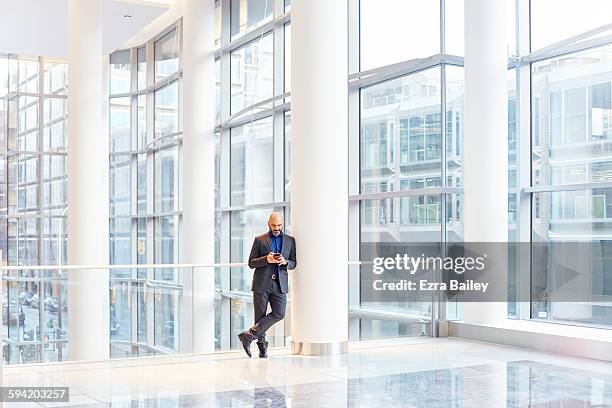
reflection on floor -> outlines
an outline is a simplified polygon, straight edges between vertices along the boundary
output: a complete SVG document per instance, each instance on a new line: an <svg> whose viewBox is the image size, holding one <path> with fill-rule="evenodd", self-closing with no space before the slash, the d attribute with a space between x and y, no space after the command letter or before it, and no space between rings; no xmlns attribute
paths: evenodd
<svg viewBox="0 0 612 408"><path fill-rule="evenodd" d="M268 359L248 359L237 353L209 356L178 356L170 358L89 364L81 364L29 367L30 373L23 369L5 368L4 385L26 385L25 381L34 381L35 385L69 385L71 394L70 407L330 407L556 407L612 407L612 364L454 339L409 340L402 345L355 345L348 354L333 358L293 356L286 350L278 350ZM68 406L60 403L35 406Z"/></svg>

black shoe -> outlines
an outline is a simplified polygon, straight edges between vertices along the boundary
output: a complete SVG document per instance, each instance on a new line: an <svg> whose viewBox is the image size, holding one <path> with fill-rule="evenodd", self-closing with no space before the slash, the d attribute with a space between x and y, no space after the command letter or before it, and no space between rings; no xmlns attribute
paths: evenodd
<svg viewBox="0 0 612 408"><path fill-rule="evenodd" d="M253 356L252 355L250 351L250 347L251 343L255 338L256 337L247 332L243 332L238 335L238 337L243 346L244 349L249 358L250 357Z"/></svg>
<svg viewBox="0 0 612 408"><path fill-rule="evenodd" d="M267 350L268 342L266 341L262 343L258 342L257 345L259 349L259 357L262 358L267 358Z"/></svg>

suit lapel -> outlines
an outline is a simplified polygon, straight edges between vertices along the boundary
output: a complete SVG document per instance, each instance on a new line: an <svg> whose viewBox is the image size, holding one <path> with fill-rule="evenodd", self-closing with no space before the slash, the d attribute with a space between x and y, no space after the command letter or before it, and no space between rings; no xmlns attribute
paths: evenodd
<svg viewBox="0 0 612 408"><path fill-rule="evenodd" d="M268 245L270 253L271 252L273 252L273 248L270 236L271 235L267 234L265 236L266 241Z"/></svg>
<svg viewBox="0 0 612 408"><path fill-rule="evenodd" d="M284 257L285 255L285 249L289 247L287 245L286 243L288 239L287 238L285 234L283 233L281 245L281 255L282 253Z"/></svg>

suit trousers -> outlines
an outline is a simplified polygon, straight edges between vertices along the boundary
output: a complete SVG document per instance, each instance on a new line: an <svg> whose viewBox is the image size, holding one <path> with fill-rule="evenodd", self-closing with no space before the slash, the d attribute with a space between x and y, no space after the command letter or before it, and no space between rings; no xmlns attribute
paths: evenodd
<svg viewBox="0 0 612 408"><path fill-rule="evenodd" d="M286 294L281 292L279 281L272 279L264 292L253 292L254 310L254 318L255 324L251 327L250 332L258 337L257 343L265 343L265 333L271 326L284 318L286 306ZM271 305L271 312L266 314L268 303Z"/></svg>

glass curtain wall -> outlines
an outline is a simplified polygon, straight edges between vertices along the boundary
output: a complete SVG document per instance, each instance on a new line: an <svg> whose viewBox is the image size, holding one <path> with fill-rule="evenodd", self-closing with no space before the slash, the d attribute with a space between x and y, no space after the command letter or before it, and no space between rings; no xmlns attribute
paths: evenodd
<svg viewBox="0 0 612 408"><path fill-rule="evenodd" d="M565 286L560 292L552 270L565 261L563 253L551 252L540 258L524 259L517 253L509 253L508 317L603 327L612 326L610 254L609 246L612 224L609 216L611 149L607 146L612 83L610 24L606 17L612 9L608 2L593 0L581 4L548 0L507 0L508 108L508 241L531 242L533 249L542 244L577 241L592 243L591 278ZM462 240L462 150L464 21L462 0L422 2L352 0L349 5L359 11L359 21L349 21L352 44L360 44L351 48L349 82L352 121L359 122L350 135L353 151L359 151L359 159L351 157L351 228L360 234L351 234L351 260L359 260L359 245L377 242L438 242L442 244ZM351 308L384 310L387 316L381 328L351 322L351 336L419 334L420 319L432 316L427 304L365 304L359 301L358 289L351 293ZM462 318L461 302L438 303L438 319ZM556 295L581 295L585 302L555 302ZM399 44L394 38L418 37L423 41ZM391 315L400 312L406 321L393 322ZM522 293L531 302L519 302L518 293ZM591 10L601 10L596 17Z"/></svg>
<svg viewBox="0 0 612 408"><path fill-rule="evenodd" d="M215 205L216 229L216 262L246 264L254 237L266 232L269 212L278 211L285 214L285 230L290 233L289 197L290 121L289 100L284 93L290 91L289 53L290 47L290 13L283 0L221 0L216 2L218 21L218 43L216 67L217 79L217 124L216 167L217 193ZM216 275L217 296L216 301L216 350L240 348L236 335L253 324L253 307L250 287L253 272L245 265L228 268L218 268ZM272 346L288 345L290 323L288 318L273 327L266 337Z"/></svg>
<svg viewBox="0 0 612 408"><path fill-rule="evenodd" d="M547 0L532 0L531 5L531 43L533 48L528 56L529 65L525 75L531 79L531 139L532 161L531 187L532 237L533 243L544 243L546 248L554 243L579 241L592 243L588 265L579 265L591 271L587 278L573 280L571 285L560 285L558 274L552 273L558 266L571 264L562 251L550 249L543 257L532 259L531 309L528 316L533 319L608 328L612 326L612 189L612 42L609 16L612 11L612 5L608 2L593 0L579 3L571 2L560 3ZM584 301L567 303L555 301L560 297L568 294L578 295Z"/></svg>
<svg viewBox="0 0 612 408"><path fill-rule="evenodd" d="M55 270L27 270L28 265L60 265L66 262L66 213L67 99L67 64L49 59L0 55L0 266L24 266L19 270L4 270L2 274L2 313L3 359L9 364L61 361L66 349L68 327L67 318L65 275Z"/></svg>
<svg viewBox="0 0 612 408"><path fill-rule="evenodd" d="M110 187L110 265L143 264L175 264L179 262L181 210L179 180L182 151L181 96L182 83L181 74L181 21L139 47L117 51L110 55L109 99ZM182 275L178 269L170 267L161 269L141 268L122 268L110 269L110 310L111 356L118 357L171 353L179 351L179 334L180 298L182 294Z"/></svg>
<svg viewBox="0 0 612 408"><path fill-rule="evenodd" d="M462 197L462 165L464 76L463 71L463 0L449 0L422 2L409 2L398 0L353 0L349 2L359 20L349 22L351 41L349 64L349 101L351 121L360 122L349 134L352 151L359 151L359 158L351 157L350 225L353 232L350 236L351 260L358 261L362 247L379 243L439 243L443 248L446 243L463 242ZM432 335L432 319L462 319L462 305L458 302L442 302L439 298L415 299L405 302L364 302L360 300L358 273L351 273L350 309L362 316L372 315L367 319L350 318L349 332L352 339ZM514 0L507 0L509 29L507 50L509 57L516 51ZM515 178L516 136L514 121L509 121L509 179ZM508 91L509 118L515 117L515 79L509 70ZM513 240L516 221L516 205L509 205L509 238ZM398 42L393 39L417 37L419 41ZM515 199L516 191L510 190L509 200Z"/></svg>

